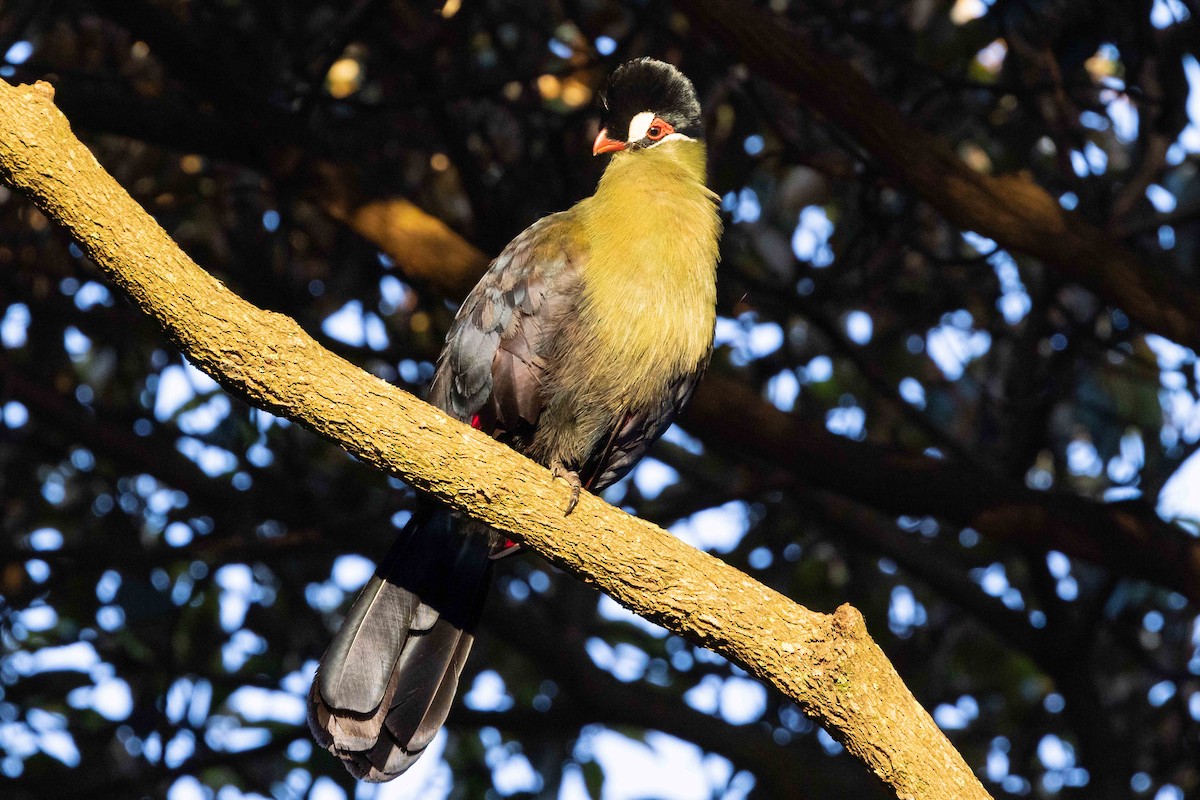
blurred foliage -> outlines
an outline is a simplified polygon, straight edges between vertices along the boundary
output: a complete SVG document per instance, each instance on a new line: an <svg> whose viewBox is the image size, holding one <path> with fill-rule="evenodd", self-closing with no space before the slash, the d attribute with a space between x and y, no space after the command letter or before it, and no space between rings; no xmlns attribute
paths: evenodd
<svg viewBox="0 0 1200 800"><path fill-rule="evenodd" d="M715 371L789 413L842 436L968 465L976 476L1035 487L1048 507L1068 496L1188 516L1200 492L1195 473L1172 480L1200 441L1196 353L1137 329L1112 298L1096 298L1042 264L950 226L854 143L694 28L681 10L653 2L476 3L12 0L0 6L0 75L13 82L49 79L65 112L102 162L194 258L251 302L292 316L330 347L383 378L422 392L454 305L343 225L330 203L407 198L488 254L536 219L589 194L604 164L588 156L602 76L626 58L649 53L675 62L695 80L707 112L712 179L726 211ZM411 508L411 492L296 427L233 400L183 362L152 324L106 287L78 248L23 199L0 187L0 637L0 761L5 797L298 797L375 796L309 743L302 702L313 667L348 601ZM997 797L1200 797L1200 618L1183 594L1126 575L1120 558L1093 564L1035 546L1011 546L933 515L901 517L675 430L608 499L675 530L815 610L854 603L907 682ZM917 125L935 133L977 171L1028 174L1068 207L1120 237L1148 269L1196 276L1200 241L1198 6L1190 0L771 0L770 9L852 63ZM397 783L414 796L876 797L873 778L792 706L721 659L636 619L527 554L503 565L441 757ZM694 769L695 782L640 783L630 752ZM698 746L681 752L657 731Z"/></svg>

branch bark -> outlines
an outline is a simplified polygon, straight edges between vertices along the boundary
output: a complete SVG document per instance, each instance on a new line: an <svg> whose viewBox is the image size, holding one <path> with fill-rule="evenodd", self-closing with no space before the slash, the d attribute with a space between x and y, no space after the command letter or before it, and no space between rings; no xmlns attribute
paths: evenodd
<svg viewBox="0 0 1200 800"><path fill-rule="evenodd" d="M806 104L849 133L885 167L909 185L952 224L991 238L1005 248L1033 255L1120 309L1148 330L1193 348L1200 346L1200 293L1167 271L1152 268L1106 232L1085 220L1080 214L1066 210L1036 182L1021 174L994 176L973 171L938 138L912 123L888 100L880 95L849 62L821 48L802 32L787 28L777 17L742 0L679 0L679 7L748 67L797 95Z"/></svg>
<svg viewBox="0 0 1200 800"><path fill-rule="evenodd" d="M579 579L604 590L629 609L727 657L776 687L825 726L901 798L984 798L989 796L871 639L859 612L846 604L830 615L809 611L716 559L680 542L662 530L586 495L570 519L561 515L569 489L551 480L547 470L322 348L291 319L252 306L199 268L99 165L54 106L49 84L14 87L0 80L0 176L71 233L108 277L159 324L191 361L239 397L306 426L372 466L404 478L420 490L526 544Z"/></svg>

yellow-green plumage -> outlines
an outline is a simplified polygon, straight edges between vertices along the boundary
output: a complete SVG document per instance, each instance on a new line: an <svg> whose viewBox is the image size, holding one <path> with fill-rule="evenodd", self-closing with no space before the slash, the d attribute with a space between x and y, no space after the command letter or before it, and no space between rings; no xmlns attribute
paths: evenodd
<svg viewBox="0 0 1200 800"><path fill-rule="evenodd" d="M608 354L592 371L593 377L610 386L627 386L663 373L693 367L710 350L715 319L715 273L721 224L717 211L718 197L705 186L705 155L702 143L676 140L640 153L617 153L606 171L594 196L581 205L580 215L590 243L590 257L584 273L580 321L593 330L597 354ZM634 393L648 389L629 387Z"/></svg>
<svg viewBox="0 0 1200 800"><path fill-rule="evenodd" d="M615 153L594 194L567 212L573 219L577 248L586 249L577 314L566 322L545 393L549 400L531 455L570 464L579 464L594 446L627 413L660 404L674 381L703 367L710 353L715 319L715 272L721 226L716 197L705 185L705 151L702 143L679 139L645 150Z"/></svg>

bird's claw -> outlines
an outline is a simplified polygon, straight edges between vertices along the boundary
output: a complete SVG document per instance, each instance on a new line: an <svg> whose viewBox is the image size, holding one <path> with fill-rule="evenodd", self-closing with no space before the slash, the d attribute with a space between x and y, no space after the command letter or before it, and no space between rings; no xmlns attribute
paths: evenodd
<svg viewBox="0 0 1200 800"><path fill-rule="evenodd" d="M552 477L556 479L563 478L567 481L571 488L571 494L564 512L564 516L568 516L573 512L577 505L581 494L582 485L578 472L568 469L560 462L555 461L551 467Z"/></svg>

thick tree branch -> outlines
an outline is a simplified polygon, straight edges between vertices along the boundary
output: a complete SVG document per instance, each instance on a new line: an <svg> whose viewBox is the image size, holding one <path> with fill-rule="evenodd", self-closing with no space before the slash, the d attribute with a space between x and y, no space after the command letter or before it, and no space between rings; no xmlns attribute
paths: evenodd
<svg viewBox="0 0 1200 800"><path fill-rule="evenodd" d="M828 615L807 610L720 561L686 545L650 524L629 516L588 495L570 519L561 514L569 489L550 480L547 470L320 347L291 319L251 306L195 265L105 171L74 135L52 102L52 88L45 84L15 87L0 81L0 176L32 199L48 215L68 229L107 276L153 317L193 363L240 397L303 424L369 464L405 478L417 488L523 542L581 580L601 588L631 610L725 656L777 687L823 724L901 798L982 798L988 795L963 760L914 698L866 630L860 613L847 605Z"/></svg>
<svg viewBox="0 0 1200 800"><path fill-rule="evenodd" d="M1033 255L1124 311L1146 329L1191 347L1200 346L1200 292L1183 284L1171 273L1143 264L1134 253L1080 215L1062 208L1039 184L1020 174L993 176L974 171L952 153L942 141L913 124L892 103L880 95L852 65L823 49L801 32L787 28L777 17L742 0L679 0L680 7L752 69L790 91L848 133L895 175L901 178L954 225L992 238L1005 248Z"/></svg>

